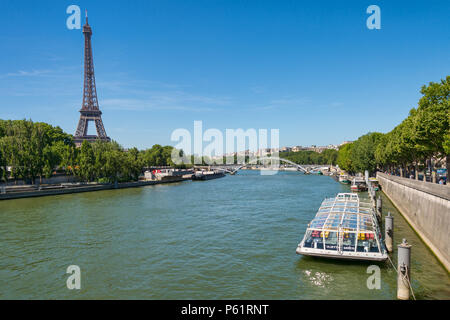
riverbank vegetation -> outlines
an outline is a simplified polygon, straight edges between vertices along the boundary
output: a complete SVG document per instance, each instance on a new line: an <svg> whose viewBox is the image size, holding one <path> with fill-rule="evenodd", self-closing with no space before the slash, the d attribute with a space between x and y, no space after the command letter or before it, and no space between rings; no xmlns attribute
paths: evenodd
<svg viewBox="0 0 450 320"><path fill-rule="evenodd" d="M116 142L106 142L98 141L91 143L84 141L80 149L75 147L72 135L65 133L61 128L52 126L48 124L29 120L0 120L0 179L4 181L9 180L23 180L28 183L34 184L37 179L48 178L57 172L77 176L84 181L93 181L108 182L137 180L145 167L160 166L172 166L171 154L173 147L156 145L149 149L140 151L135 148L127 150L122 147Z"/></svg>
<svg viewBox="0 0 450 320"><path fill-rule="evenodd" d="M337 161L339 167L349 172L362 172L366 170L373 172L377 170L385 171L402 176L418 175L419 170L427 170L431 171L443 165L445 160L445 165L447 169L447 181L449 176L450 158L450 75L438 82L431 82L421 88L421 97L416 108L411 109L407 118L405 119L391 131L385 134L376 132L365 134L352 143L342 146L339 151Z"/></svg>
<svg viewBox="0 0 450 320"><path fill-rule="evenodd" d="M16 181L21 180L34 184L37 178L49 177L56 172L63 172L67 174L77 176L84 181L112 182L137 180L145 168L161 166L174 166L171 156L174 147L157 145L145 150L125 149L115 142L106 142L98 141L91 143L84 141L80 149L75 147L72 135L66 133L60 128L45 123L28 120L0 120L0 179L4 181L11 179ZM337 165L350 173L362 172L368 170L373 173L377 170L388 171L402 176L417 175L419 170L440 166L446 158L446 168L450 168L450 75L437 83L432 82L420 89L423 96L419 100L417 108L412 108L407 118L391 131L385 134L376 132L367 133L351 143L343 145L338 151L330 149L319 153L313 151L283 152L278 156L299 164ZM204 164L213 162L202 159Z"/></svg>
<svg viewBox="0 0 450 320"><path fill-rule="evenodd" d="M280 152L279 157L285 159L286 159L298 164L303 164L307 165L311 164L322 165L336 165L338 155L338 151L331 149L327 149L320 153L313 151L308 151L304 150L295 152Z"/></svg>

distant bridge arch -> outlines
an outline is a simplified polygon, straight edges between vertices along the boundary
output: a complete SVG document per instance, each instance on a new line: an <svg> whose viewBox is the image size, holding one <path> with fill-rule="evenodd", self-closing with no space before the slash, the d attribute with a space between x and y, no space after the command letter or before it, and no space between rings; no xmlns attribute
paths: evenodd
<svg viewBox="0 0 450 320"><path fill-rule="evenodd" d="M275 161L287 163L298 168L302 173L308 174L313 170L317 169L317 166L312 167L310 168L306 168L303 166L295 163L287 159L282 158L278 157L263 157L259 158L256 158L252 160L245 164L235 165L231 165L231 167L227 168L220 167L220 165L218 165L214 169L229 173L233 175L238 171L247 166L253 164L255 164L260 161L271 160L271 161L275 160ZM208 168L212 167L213 166L208 166Z"/></svg>
<svg viewBox="0 0 450 320"><path fill-rule="evenodd" d="M254 164L260 161L269 160L274 160L280 162L284 162L292 165L296 167L301 171L304 173L309 173L309 170L300 165L293 162L289 160L283 158L277 157L264 157L260 158L254 159L245 164L241 165L229 173L233 174L237 173L236 172L250 164Z"/></svg>

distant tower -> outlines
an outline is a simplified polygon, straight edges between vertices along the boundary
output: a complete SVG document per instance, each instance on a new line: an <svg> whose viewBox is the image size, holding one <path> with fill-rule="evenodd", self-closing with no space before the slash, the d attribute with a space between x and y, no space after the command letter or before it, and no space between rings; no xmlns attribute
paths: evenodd
<svg viewBox="0 0 450 320"><path fill-rule="evenodd" d="M91 42L92 30L88 23L87 10L86 13L86 23L83 27L83 32L85 39L85 48L84 57L85 61L84 66L84 81L83 100L82 107L80 111L80 117L77 129L74 138L75 143L77 146L81 145L84 140L92 141L99 140L108 141L112 140L107 136L101 117L102 113L99 108L97 96L95 80L93 59ZM89 121L95 122L97 135L87 135L88 131L88 125Z"/></svg>

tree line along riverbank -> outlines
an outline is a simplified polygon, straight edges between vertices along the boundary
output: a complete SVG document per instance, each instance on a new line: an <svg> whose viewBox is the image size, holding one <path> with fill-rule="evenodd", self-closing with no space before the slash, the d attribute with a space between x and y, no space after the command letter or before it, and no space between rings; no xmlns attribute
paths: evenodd
<svg viewBox="0 0 450 320"><path fill-rule="evenodd" d="M4 181L20 179L34 184L38 178L49 177L58 172L79 177L83 181L89 182L94 181L108 183L131 181L137 181L145 167L166 166L184 168L190 165L175 166L171 158L173 147L155 144L151 149L139 150L137 148L125 149L116 142L83 142L81 149L75 146L72 135L66 133L60 128L45 123L28 120L0 120L0 179ZM280 157L290 160L298 164L324 164L333 165L338 164L340 168L351 173L380 170L408 177L413 174L417 177L419 171L433 171L438 167L450 167L450 131L449 127L450 109L450 75L438 82L431 82L421 88L421 97L416 108L412 108L407 118L388 133L371 132L359 137L356 141L344 145L338 150L326 150L321 153L306 151L280 153ZM213 163L202 158L199 163ZM180 156L184 150L179 150Z"/></svg>
<svg viewBox="0 0 450 320"><path fill-rule="evenodd" d="M173 165L171 158L173 147L169 146L154 145L152 148L140 151L136 148L126 150L116 142L106 142L98 141L91 143L84 141L80 149L75 146L72 135L65 133L61 128L52 126L46 123L36 122L29 120L0 120L0 177L2 181L13 180L24 180L33 185L37 179L48 178L57 172L75 176L86 182L96 181L113 183L114 182L137 181L144 167L161 166L169 166Z"/></svg>
<svg viewBox="0 0 450 320"><path fill-rule="evenodd" d="M418 102L418 106L410 110L408 117L404 120L391 131L387 133L372 132L362 136L352 143L347 144L341 147L338 153L337 163L341 169L351 172L362 172L366 170L373 172L377 170L387 172L404 177L409 177L413 176L417 179L421 171L435 172L437 168L447 168L447 182L449 178L450 156L450 75L438 82L431 82L420 89L422 96Z"/></svg>

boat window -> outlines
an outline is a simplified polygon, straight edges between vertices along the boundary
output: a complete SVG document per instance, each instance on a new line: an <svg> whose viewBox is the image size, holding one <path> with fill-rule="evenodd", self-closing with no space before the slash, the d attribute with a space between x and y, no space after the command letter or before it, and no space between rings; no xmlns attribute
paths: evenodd
<svg viewBox="0 0 450 320"><path fill-rule="evenodd" d="M343 232L342 250L345 251L351 251L351 252L355 251L355 245L356 233L352 232Z"/></svg>
<svg viewBox="0 0 450 320"><path fill-rule="evenodd" d="M345 219L342 224L342 227L346 229L356 229L357 227L357 221L355 220Z"/></svg>
<svg viewBox="0 0 450 320"><path fill-rule="evenodd" d="M333 228L334 229L338 227L340 223L341 219L341 217L339 216L334 216L330 215L328 219L327 218L325 225L324 223L324 227L325 229L329 229Z"/></svg>
<svg viewBox="0 0 450 320"><path fill-rule="evenodd" d="M319 249L323 249L323 236L322 231L316 230L309 230L306 237L305 238L304 247Z"/></svg>
<svg viewBox="0 0 450 320"><path fill-rule="evenodd" d="M325 249L328 250L337 250L338 240L338 236L337 238L338 232L331 232L327 231L326 233L325 231Z"/></svg>
<svg viewBox="0 0 450 320"><path fill-rule="evenodd" d="M379 249L375 238L375 234L373 233L358 233L357 244L357 251L360 252L379 252Z"/></svg>
<svg viewBox="0 0 450 320"><path fill-rule="evenodd" d="M374 252L378 253L379 251L378 245L377 244L376 239L371 239L370 241L369 239L370 251L371 252L375 253Z"/></svg>
<svg viewBox="0 0 450 320"><path fill-rule="evenodd" d="M322 228L325 222L325 220L326 218L322 219L317 219L313 220L311 224L311 228L315 228L317 229Z"/></svg>

